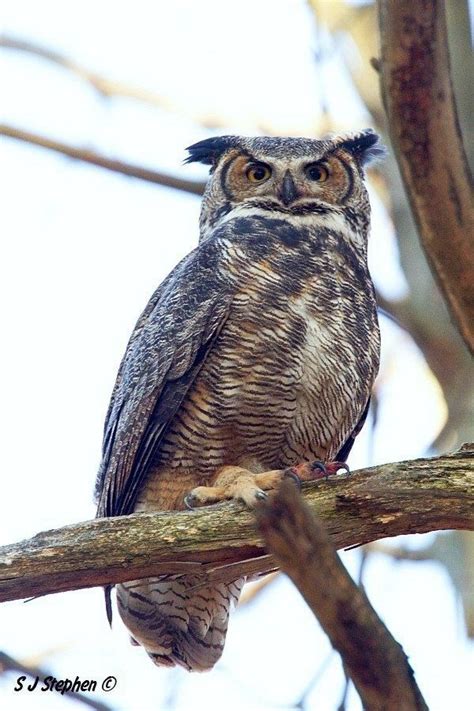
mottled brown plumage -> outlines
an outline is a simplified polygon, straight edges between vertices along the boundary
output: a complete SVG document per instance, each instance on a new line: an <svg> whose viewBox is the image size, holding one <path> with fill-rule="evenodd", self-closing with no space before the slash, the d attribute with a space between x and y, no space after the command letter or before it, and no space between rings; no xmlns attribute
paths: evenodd
<svg viewBox="0 0 474 711"><path fill-rule="evenodd" d="M345 459L365 414L379 360L379 336L374 295L366 260L369 205L363 181L363 165L378 151L376 134L369 132L324 140L224 137L206 140L190 148L190 158L212 165L212 175L203 201L200 245L183 259L156 291L132 334L118 377L105 425L103 462L98 480L99 516L182 508L184 497L201 504L227 498L242 498L249 506L280 480L285 469L303 461ZM245 580L204 589L194 577L133 581L117 586L118 610L134 638L158 664L178 664L193 670L210 669L222 653L231 602L236 601Z"/></svg>

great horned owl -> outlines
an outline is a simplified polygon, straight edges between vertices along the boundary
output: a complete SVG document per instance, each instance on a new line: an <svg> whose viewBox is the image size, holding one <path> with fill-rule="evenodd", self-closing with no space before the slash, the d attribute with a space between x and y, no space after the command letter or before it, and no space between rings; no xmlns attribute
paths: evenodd
<svg viewBox="0 0 474 711"><path fill-rule="evenodd" d="M230 498L242 499L250 506L280 481L288 467L314 460L345 460L363 421L379 362L379 333L374 292L367 265L367 243L370 209L364 182L363 166L381 151L376 134L370 131L322 139L223 136L205 140L190 147L188 160L211 165L211 175L202 204L199 245L179 263L158 288L137 323L121 365L106 420L102 463L97 482L98 516L113 516L138 511L182 509L186 495L188 504L203 504ZM222 653L231 603L236 602L245 580L203 587L196 575L172 579L153 577L117 585L118 610L135 643L142 645L157 665L180 665L189 670L211 669Z"/></svg>

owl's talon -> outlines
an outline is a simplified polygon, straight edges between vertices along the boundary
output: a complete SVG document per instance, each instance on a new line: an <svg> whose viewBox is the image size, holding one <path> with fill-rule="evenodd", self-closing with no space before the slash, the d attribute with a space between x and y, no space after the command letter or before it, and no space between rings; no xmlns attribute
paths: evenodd
<svg viewBox="0 0 474 711"><path fill-rule="evenodd" d="M184 503L187 509L190 510L194 510L197 500L195 496L193 494L189 493L184 498Z"/></svg>
<svg viewBox="0 0 474 711"><path fill-rule="evenodd" d="M314 474L315 472L320 471L326 480L328 479L329 473L327 467L322 461L318 460L314 460L310 465L311 472ZM320 475L315 475L315 479L316 478L320 478Z"/></svg>
<svg viewBox="0 0 474 711"><path fill-rule="evenodd" d="M268 494L262 490L258 490L255 494L255 498L258 500L264 501L265 500L268 498Z"/></svg>
<svg viewBox="0 0 474 711"><path fill-rule="evenodd" d="M299 490L301 490L301 483L302 485L301 479L298 475L293 469L294 468L289 468L285 470L284 471L283 477L291 479L296 485Z"/></svg>
<svg viewBox="0 0 474 711"><path fill-rule="evenodd" d="M298 477L301 482L306 481L313 481L324 478L327 481L329 477L337 474L342 469L349 473L349 467L345 462L339 461L332 461L325 463L319 460L315 460L311 462L305 462L285 470L284 476Z"/></svg>
<svg viewBox="0 0 474 711"><path fill-rule="evenodd" d="M327 462L326 467L327 475L334 475L338 474L340 470L344 470L347 475L351 473L349 467L346 462L338 461Z"/></svg>

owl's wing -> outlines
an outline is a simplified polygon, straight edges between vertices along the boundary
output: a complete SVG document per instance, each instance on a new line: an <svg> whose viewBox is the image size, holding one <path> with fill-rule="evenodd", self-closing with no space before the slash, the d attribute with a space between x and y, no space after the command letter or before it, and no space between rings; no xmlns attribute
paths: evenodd
<svg viewBox="0 0 474 711"><path fill-rule="evenodd" d="M339 451L336 457L336 461L345 462L354 444L356 438L362 429L364 425L369 411L370 405L370 396L362 414L355 428L342 447Z"/></svg>
<svg viewBox="0 0 474 711"><path fill-rule="evenodd" d="M221 277L218 267L218 252L209 240L185 257L158 288L140 318L131 337L119 371L106 419L103 443L103 458L97 481L98 516L112 516L130 513L150 463L167 427L195 379L227 317L232 297L231 289Z"/></svg>

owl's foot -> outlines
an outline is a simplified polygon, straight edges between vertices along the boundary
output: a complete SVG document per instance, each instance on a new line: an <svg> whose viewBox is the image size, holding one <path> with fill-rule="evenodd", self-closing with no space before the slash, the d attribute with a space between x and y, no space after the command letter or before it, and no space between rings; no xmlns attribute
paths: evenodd
<svg viewBox="0 0 474 711"><path fill-rule="evenodd" d="M300 487L303 481L312 481L322 478L328 479L330 475L336 474L342 469L349 473L349 469L346 463L335 461L324 464L321 460L303 463L287 469L273 470L256 474L238 466L226 466L222 468L216 477L212 486L200 486L192 489L184 499L184 503L188 509L232 499L243 501L248 507L253 508L258 502L267 499L267 491L277 489L283 479L290 478Z"/></svg>
<svg viewBox="0 0 474 711"><path fill-rule="evenodd" d="M234 499L242 501L250 508L255 507L258 502L267 499L267 490L276 489L281 481L288 476L296 480L298 476L289 470L273 470L256 474L240 467L234 466L226 466L221 469L216 478L213 486L200 486L191 490L184 500L186 507L192 509L198 506L216 503L221 501Z"/></svg>

